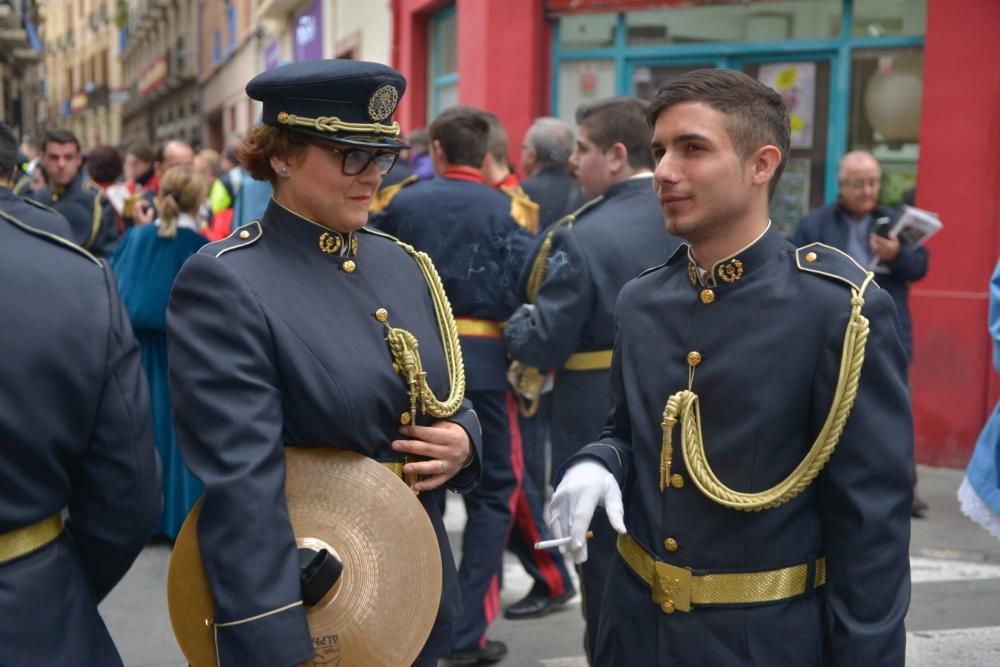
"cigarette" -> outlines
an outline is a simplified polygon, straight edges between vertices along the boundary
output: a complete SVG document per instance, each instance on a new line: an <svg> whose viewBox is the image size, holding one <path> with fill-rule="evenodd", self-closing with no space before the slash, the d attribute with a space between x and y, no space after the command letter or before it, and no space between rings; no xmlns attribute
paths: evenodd
<svg viewBox="0 0 1000 667"><path fill-rule="evenodd" d="M554 539L539 541L534 544L534 550L542 550L569 544L573 537L563 537ZM587 540L593 538L593 531L587 531L586 536Z"/></svg>

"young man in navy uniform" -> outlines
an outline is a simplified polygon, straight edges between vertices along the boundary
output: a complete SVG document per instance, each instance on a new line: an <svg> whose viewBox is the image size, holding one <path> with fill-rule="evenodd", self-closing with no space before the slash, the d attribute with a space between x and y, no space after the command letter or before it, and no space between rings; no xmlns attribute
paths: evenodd
<svg viewBox="0 0 1000 667"><path fill-rule="evenodd" d="M572 454L599 435L610 406L609 373L614 332L613 308L622 286L645 269L665 261L680 242L665 231L653 184L649 151L650 132L645 120L647 103L635 98L609 98L580 107L577 112L578 136L570 162L589 204L551 228L522 280L533 304L522 307L505 328L505 340L514 360L542 369L558 369L552 394L552 468L558 470ZM601 516L595 524L592 557L582 568L588 653L592 652L594 635L608 567L614 553L614 536ZM526 599L509 608L508 616L529 616L558 602L539 584Z"/></svg>
<svg viewBox="0 0 1000 667"><path fill-rule="evenodd" d="M520 437L517 427L516 404L506 385L507 356L501 337L501 325L516 308L515 285L531 238L510 215L510 198L487 184L480 171L487 150L490 121L484 112L468 107L454 107L440 114L429 127L433 159L439 178L423 181L401 190L373 224L432 256L455 314L466 369L467 395L478 413L483 429L483 477L480 486L465 498L468 513L459 576L465 615L455 625L452 660L456 665L499 661L508 651L502 642L487 640L485 631L499 610L499 584L503 552L513 520L513 509L523 473Z"/></svg>
<svg viewBox="0 0 1000 667"><path fill-rule="evenodd" d="M119 666L123 663L98 612L97 605L122 578L154 530L161 508L159 464L153 441L148 387L140 362L140 352L109 266L55 233L42 218L49 217L66 224L60 216L17 201L17 206L0 200L0 262L6 278L0 286L0 309L9 325L0 328L0 433L4 433L0 456L0 588L0 665L81 665ZM0 129L0 162L7 175L9 163L9 129Z"/></svg>
<svg viewBox="0 0 1000 667"><path fill-rule="evenodd" d="M660 90L647 116L653 128L654 177L668 230L688 241L665 262L624 286L618 302L612 374L613 409L601 437L570 459L549 509L554 533L573 536L569 550L578 562L588 558L585 532L595 505L602 504L620 537L607 585L616 595L605 598L596 639L594 665L903 665L905 654L904 621L910 594L908 549L912 464L912 427L903 349L898 338L893 301L850 256L820 243L794 249L768 220L768 201L782 169L790 144L788 114L779 95L741 72L700 69L677 78Z"/></svg>
<svg viewBox="0 0 1000 667"><path fill-rule="evenodd" d="M68 240L72 240L72 233L68 223L62 215L50 208L31 199L18 196L14 191L14 178L18 165L17 141L13 131L6 125L0 122L0 211L10 215L27 225L46 231Z"/></svg>
<svg viewBox="0 0 1000 667"><path fill-rule="evenodd" d="M82 168L83 158L79 141L72 132L65 130L51 130L45 134L42 161L50 180L50 186L32 194L32 198L55 209L69 221L73 235L72 241L99 257L109 256L118 237L118 230L110 204L103 198L97 185L87 178Z"/></svg>

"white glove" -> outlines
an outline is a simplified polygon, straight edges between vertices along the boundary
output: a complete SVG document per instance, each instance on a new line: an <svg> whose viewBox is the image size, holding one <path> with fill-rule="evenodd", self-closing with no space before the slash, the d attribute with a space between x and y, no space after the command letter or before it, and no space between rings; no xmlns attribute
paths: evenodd
<svg viewBox="0 0 1000 667"><path fill-rule="evenodd" d="M622 495L617 482L611 472L600 462L593 460L583 460L569 467L550 501L548 525L556 538L568 536L572 538L568 549L575 563L582 563L588 559L586 534L597 505L604 505L610 524L620 534L626 533Z"/></svg>

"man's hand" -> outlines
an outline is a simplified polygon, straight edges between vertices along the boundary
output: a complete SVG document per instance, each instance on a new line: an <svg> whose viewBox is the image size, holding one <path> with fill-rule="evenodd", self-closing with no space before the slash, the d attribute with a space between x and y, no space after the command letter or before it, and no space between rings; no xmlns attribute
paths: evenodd
<svg viewBox="0 0 1000 667"><path fill-rule="evenodd" d="M616 480L603 464L593 460L583 460L573 465L567 470L550 503L548 523L556 539L567 536L572 537L569 550L575 563L582 563L588 559L586 534L597 505L604 505L610 523L617 533L626 534L622 496Z"/></svg>
<svg viewBox="0 0 1000 667"><path fill-rule="evenodd" d="M133 219L136 226L148 224L154 221L155 213L155 209L146 199L136 199L134 206L134 212Z"/></svg>
<svg viewBox="0 0 1000 667"><path fill-rule="evenodd" d="M894 261L898 256L900 252L900 243L895 233L890 233L890 237L884 237L874 234L870 235L870 246L874 254L878 256L883 262L888 263Z"/></svg>
<svg viewBox="0 0 1000 667"><path fill-rule="evenodd" d="M471 443L468 435L462 427L452 422L440 421L431 426L404 426L399 430L411 439L393 441L392 447L396 451L429 459L407 463L404 467L404 473L422 475L426 477L414 485L416 491L425 491L432 490L444 484L462 469L470 461L472 454Z"/></svg>

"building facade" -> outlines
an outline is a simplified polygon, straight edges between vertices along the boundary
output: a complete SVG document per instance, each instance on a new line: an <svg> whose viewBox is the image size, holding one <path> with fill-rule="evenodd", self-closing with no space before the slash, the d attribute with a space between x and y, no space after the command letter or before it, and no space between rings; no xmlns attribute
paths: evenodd
<svg viewBox="0 0 1000 667"><path fill-rule="evenodd" d="M44 94L37 65L41 60L41 44L35 28L37 19L35 3L25 0L0 0L0 120L12 127L18 133L37 133L39 128L38 103Z"/></svg>
<svg viewBox="0 0 1000 667"><path fill-rule="evenodd" d="M915 353L911 378L919 460L943 464L963 464L1000 391L989 357L991 345L985 331L987 282L1000 252L1000 115L1000 78L987 73L1000 58L1000 4L994 0L966 0L958 12L949 0L512 0L497 3L475 0L393 0L393 61L410 81L400 116L404 129L425 126L440 110L456 102L488 108L500 116L516 145L535 116L556 115L572 123L578 104L614 94L651 98L661 84L686 71L707 66L741 70L779 90L790 106L794 134L789 162L772 205L772 220L788 234L804 213L837 198L837 160L849 149L871 150L884 166L883 203L896 204L915 189L917 205L940 213L946 230L930 241L931 272L910 291L915 331Z"/></svg>
<svg viewBox="0 0 1000 667"><path fill-rule="evenodd" d="M120 59L124 89L121 96L126 99L123 109L123 141L141 141L160 144L173 138L197 143L201 136L201 116L198 81L198 3L194 0L123 0L122 32L119 37L122 46Z"/></svg>
<svg viewBox="0 0 1000 667"><path fill-rule="evenodd" d="M44 114L44 125L49 128L64 128L73 131L85 147L103 143L118 143L121 138L121 103L111 95L112 91L121 87L121 72L118 66L118 32L111 0L50 0L45 6L44 34L45 48L45 70L44 87L49 102Z"/></svg>

